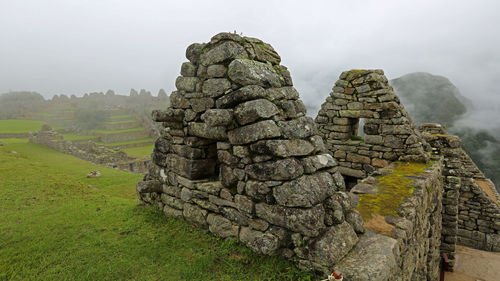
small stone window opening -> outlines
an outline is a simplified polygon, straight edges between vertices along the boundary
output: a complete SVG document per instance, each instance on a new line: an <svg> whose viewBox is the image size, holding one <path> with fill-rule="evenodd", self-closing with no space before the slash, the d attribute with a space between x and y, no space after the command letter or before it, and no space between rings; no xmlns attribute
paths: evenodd
<svg viewBox="0 0 500 281"><path fill-rule="evenodd" d="M349 133L349 139L352 140L362 140L365 135L364 128L365 120L361 118L350 118L349 124L350 128Z"/></svg>

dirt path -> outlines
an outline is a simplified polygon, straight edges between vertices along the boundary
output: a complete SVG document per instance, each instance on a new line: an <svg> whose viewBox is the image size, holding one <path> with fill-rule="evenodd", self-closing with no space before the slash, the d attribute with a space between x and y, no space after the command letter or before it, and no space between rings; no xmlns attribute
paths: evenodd
<svg viewBox="0 0 500 281"><path fill-rule="evenodd" d="M500 280L500 253L487 252L462 246L457 246L457 250L455 271L446 273L445 277L445 281L496 281Z"/></svg>

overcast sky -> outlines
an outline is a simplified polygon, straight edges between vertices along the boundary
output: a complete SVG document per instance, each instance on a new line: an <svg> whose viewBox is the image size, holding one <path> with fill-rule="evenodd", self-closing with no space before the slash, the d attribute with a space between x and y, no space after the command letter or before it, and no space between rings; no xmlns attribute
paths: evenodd
<svg viewBox="0 0 500 281"><path fill-rule="evenodd" d="M290 69L295 85L310 108L320 106L341 71L354 68L383 68L390 79L412 72L423 71L448 77L461 91L464 96L474 99L494 112L500 112L500 0L410 1L355 1L283 1L233 1L73 0L0 0L0 93L15 90L37 91L47 97L57 94L75 94L112 89L121 94L128 94L131 88L145 88L156 94L161 87L168 92L174 90L174 82L183 61L186 47L193 42L206 42L215 34L222 31L236 31L247 36L257 37L271 44L282 57L282 64Z"/></svg>

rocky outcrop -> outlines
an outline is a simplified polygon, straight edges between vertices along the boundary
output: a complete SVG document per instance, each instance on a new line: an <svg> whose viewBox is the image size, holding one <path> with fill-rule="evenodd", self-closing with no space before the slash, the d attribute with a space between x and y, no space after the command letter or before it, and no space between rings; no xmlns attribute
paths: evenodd
<svg viewBox="0 0 500 281"><path fill-rule="evenodd" d="M238 36L230 33L221 33L214 36L209 43L189 45L185 54L189 61L182 64L181 75L176 80L177 90L170 95L171 106L164 110L153 111L153 120L162 123L165 129L156 143L152 158L155 164L137 187L139 199L144 203L156 206L168 216L184 219L221 237L233 237L257 252L268 255L281 255L296 262L301 268L330 273L334 264L343 258L358 241L358 237L364 230L362 221L344 219L352 210L337 163L326 150L313 119L305 115L305 107L293 85L290 73L280 62L280 57L270 45L258 39Z"/></svg>

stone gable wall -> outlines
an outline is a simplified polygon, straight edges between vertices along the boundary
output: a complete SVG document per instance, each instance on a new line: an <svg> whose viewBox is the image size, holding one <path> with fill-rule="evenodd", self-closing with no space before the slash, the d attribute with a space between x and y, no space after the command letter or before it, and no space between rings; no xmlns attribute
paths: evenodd
<svg viewBox="0 0 500 281"><path fill-rule="evenodd" d="M324 139L327 148L339 163L339 170L342 175L361 179L372 173L377 169L387 166L391 161L399 160L404 161L427 161L421 138L415 130L415 126L389 84L382 70L352 70L343 72L335 84L331 93L322 106L315 120ZM363 132L365 136L358 136L358 128L360 124L360 119L364 120Z"/></svg>
<svg viewBox="0 0 500 281"><path fill-rule="evenodd" d="M416 129L381 70L343 72L315 121L308 117L287 69L280 64L281 58L270 45L260 40L229 33L216 34L208 43L190 45L186 51L187 62L183 63L168 109L153 111L153 120L162 124L161 137L156 141L149 170L136 188L140 203L155 206L167 216L186 220L223 238L234 238L257 252L268 255L280 255L295 262L299 268L328 274L335 269L343 271L346 280L437 280L441 251L449 254L453 266L455 244L465 238L478 237L477 231L485 233L483 241L496 239L498 216L490 205L478 214L488 214L488 225L476 217L479 206L475 202L485 204L486 200L474 186L461 184L469 177L478 177L480 171L471 169L453 138L435 138L435 128L422 128L423 135ZM370 174L377 175L390 172L392 161L428 162L428 167L418 176L411 175L413 195L402 199L396 216L384 217L385 223L391 227L390 233L376 233L366 229L363 219L356 209L357 202L355 193L347 192L342 174L360 181ZM364 119L364 138L356 138L360 119ZM460 199L461 188L463 193L471 201ZM433 163L427 161L433 148ZM466 233L468 225L474 229Z"/></svg>
<svg viewBox="0 0 500 281"><path fill-rule="evenodd" d="M182 64L181 74L176 81L177 90L170 95L171 106L165 110L153 111L153 120L163 123L165 129L156 143L152 158L155 165L137 186L138 196L143 203L157 206L168 216L184 219L221 237L235 238L260 254L279 255L292 260L301 268L330 273L334 264L341 260L358 241L358 236L365 231L360 214L353 210L350 199L346 193L343 178L337 170L337 163L326 151L322 139L312 118L305 116L306 109L292 83L290 72L280 64L280 57L270 45L254 38L243 37L229 33L222 33L213 37L209 43L189 45L185 54L189 61Z"/></svg>

